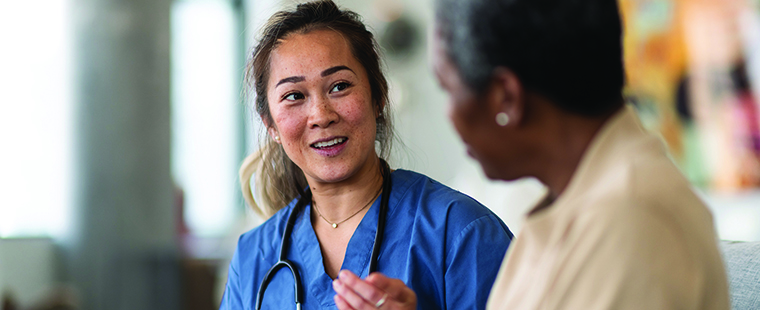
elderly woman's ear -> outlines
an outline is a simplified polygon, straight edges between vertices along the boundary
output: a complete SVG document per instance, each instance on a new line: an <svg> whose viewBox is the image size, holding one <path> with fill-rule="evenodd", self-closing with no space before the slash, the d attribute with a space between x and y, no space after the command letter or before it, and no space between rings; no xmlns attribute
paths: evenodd
<svg viewBox="0 0 760 310"><path fill-rule="evenodd" d="M518 77L512 70L502 67L497 67L494 71L486 96L489 108L495 116L496 123L501 126L518 126L523 119L524 107L526 98L524 89L521 82Z"/></svg>

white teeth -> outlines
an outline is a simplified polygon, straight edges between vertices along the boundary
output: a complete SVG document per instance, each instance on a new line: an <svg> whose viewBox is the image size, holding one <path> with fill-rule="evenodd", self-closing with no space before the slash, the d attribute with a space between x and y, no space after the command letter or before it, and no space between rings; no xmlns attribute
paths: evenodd
<svg viewBox="0 0 760 310"><path fill-rule="evenodd" d="M345 138L335 138L335 139L328 141L320 142L313 144L314 147L321 148L332 146L343 142L347 139Z"/></svg>

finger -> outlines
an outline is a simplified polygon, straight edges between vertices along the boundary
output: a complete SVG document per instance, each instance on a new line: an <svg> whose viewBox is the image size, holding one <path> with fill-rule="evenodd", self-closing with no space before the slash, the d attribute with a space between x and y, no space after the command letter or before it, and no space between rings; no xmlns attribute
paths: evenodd
<svg viewBox="0 0 760 310"><path fill-rule="evenodd" d="M356 310L348 304L349 303L339 295L336 294L334 297L334 300L339 310Z"/></svg>
<svg viewBox="0 0 760 310"><path fill-rule="evenodd" d="M359 295L348 286L341 281L343 280L337 279L333 281L333 287L337 294L349 305L353 308L359 310L368 310L374 308L374 304L371 304L366 300Z"/></svg>
<svg viewBox="0 0 760 310"><path fill-rule="evenodd" d="M373 304L377 303L378 301L382 299L386 292L371 284L359 278L355 274L348 270L342 270L339 274L339 278L345 285L349 287L358 294L364 299Z"/></svg>
<svg viewBox="0 0 760 310"><path fill-rule="evenodd" d="M378 272L374 272L365 279L366 283L371 285L386 293L392 298L403 302L408 300L414 296L414 292L409 288L408 288L404 282L398 279L393 279L386 276Z"/></svg>

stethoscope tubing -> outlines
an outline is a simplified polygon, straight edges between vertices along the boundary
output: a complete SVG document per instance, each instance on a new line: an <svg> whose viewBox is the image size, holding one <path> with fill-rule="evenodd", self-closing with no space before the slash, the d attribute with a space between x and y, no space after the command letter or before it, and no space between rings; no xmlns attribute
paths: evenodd
<svg viewBox="0 0 760 310"><path fill-rule="evenodd" d="M289 215L282 238L278 262L273 265L268 271L262 280L257 293L256 304L256 310L261 309L264 294L269 283L279 269L286 268L290 270L294 278L295 299L296 309L300 310L303 303L304 297L299 274L294 263L287 259L287 250L289 242L289 236L291 235L297 216L305 206L307 201L311 201L312 194L310 190L306 190L294 207ZM392 185L389 166L384 160L380 159L381 163L381 171L383 178L383 188L380 209L378 217L377 227L370 261L369 274L377 270L378 259L384 234L389 198Z"/></svg>

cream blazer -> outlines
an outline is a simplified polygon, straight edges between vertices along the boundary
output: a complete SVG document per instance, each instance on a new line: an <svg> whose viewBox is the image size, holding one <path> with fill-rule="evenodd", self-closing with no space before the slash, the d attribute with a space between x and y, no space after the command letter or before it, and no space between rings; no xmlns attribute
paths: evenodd
<svg viewBox="0 0 760 310"><path fill-rule="evenodd" d="M493 310L502 309L580 309L584 310L607 309L729 309L728 286L711 214L667 155L666 149L658 138L644 130L632 108L626 107L610 119L593 139L565 191L550 206L529 214L522 229L510 247L490 294L487 309Z"/></svg>

